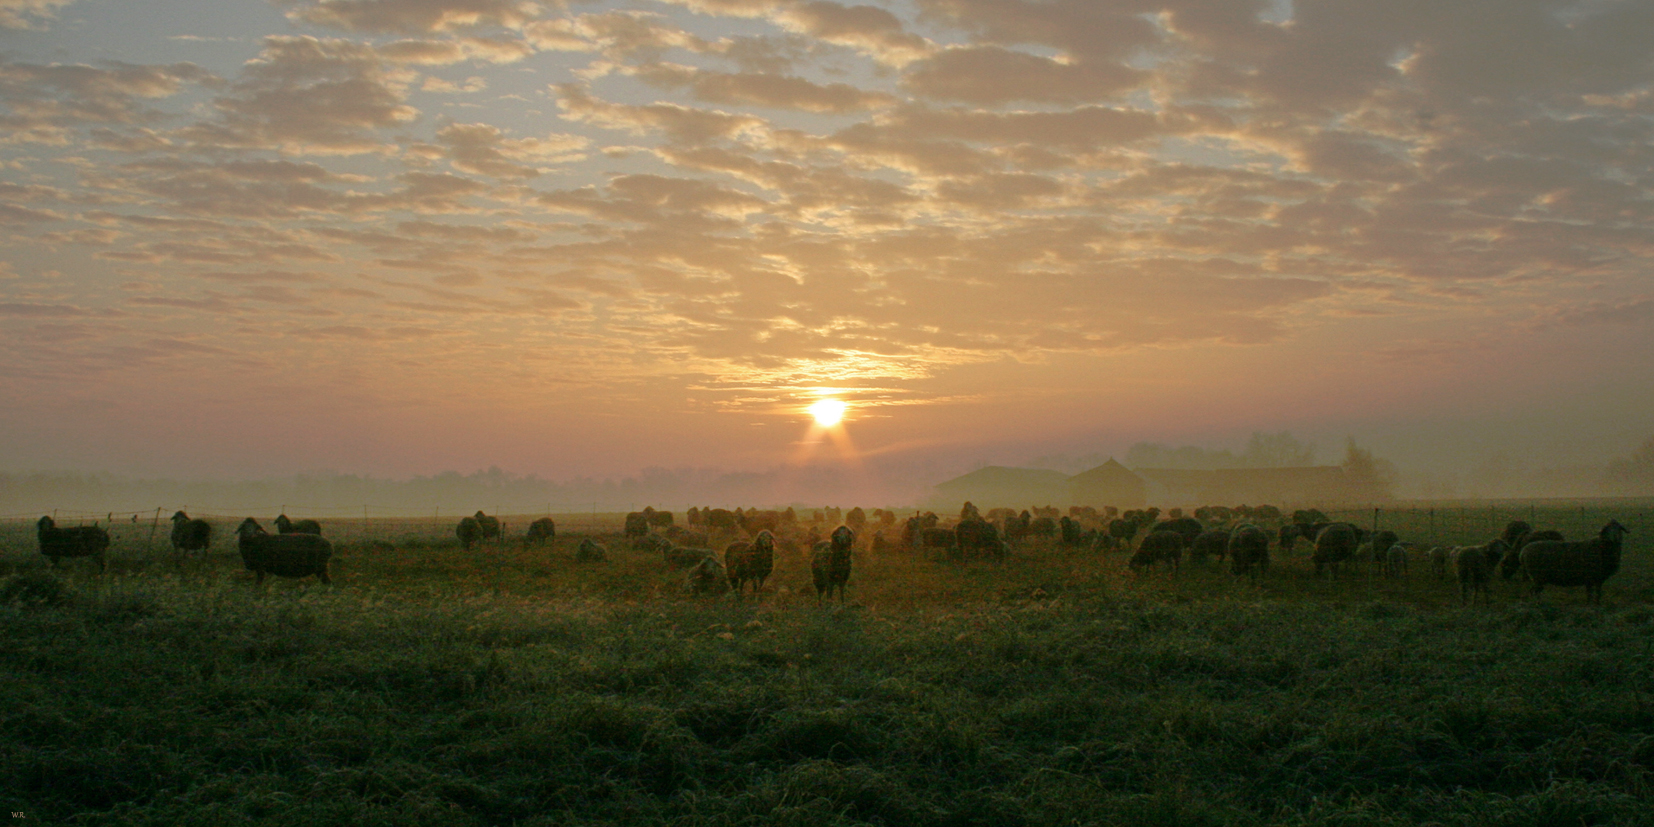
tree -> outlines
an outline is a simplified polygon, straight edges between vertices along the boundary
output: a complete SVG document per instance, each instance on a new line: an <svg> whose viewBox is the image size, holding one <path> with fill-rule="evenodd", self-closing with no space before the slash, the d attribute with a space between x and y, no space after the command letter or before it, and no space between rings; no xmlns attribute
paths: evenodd
<svg viewBox="0 0 1654 827"><path fill-rule="evenodd" d="M1360 448L1351 435L1347 437L1346 456L1341 466L1351 495L1357 499L1372 501L1392 499L1398 471L1392 462L1375 457L1369 449Z"/></svg>
<svg viewBox="0 0 1654 827"><path fill-rule="evenodd" d="M1626 459L1611 461L1604 472L1603 487L1614 493L1637 495L1654 493L1654 437L1650 437Z"/></svg>

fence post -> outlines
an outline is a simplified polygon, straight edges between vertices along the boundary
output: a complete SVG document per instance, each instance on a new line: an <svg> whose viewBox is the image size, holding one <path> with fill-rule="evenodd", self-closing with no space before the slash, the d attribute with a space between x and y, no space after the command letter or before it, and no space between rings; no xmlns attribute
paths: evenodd
<svg viewBox="0 0 1654 827"><path fill-rule="evenodd" d="M146 556L152 554L154 537L158 527L159 518L163 507L157 507L155 515L152 524L152 529L146 547Z"/></svg>

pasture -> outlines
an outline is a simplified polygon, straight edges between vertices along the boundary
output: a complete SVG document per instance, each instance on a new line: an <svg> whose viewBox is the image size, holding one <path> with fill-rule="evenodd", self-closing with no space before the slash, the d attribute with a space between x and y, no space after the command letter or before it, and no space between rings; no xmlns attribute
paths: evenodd
<svg viewBox="0 0 1654 827"><path fill-rule="evenodd" d="M1630 529L1623 570L1607 583L1604 606L1585 606L1582 589L1550 590L1537 603L1515 582L1495 582L1492 606L1459 607L1456 587L1416 559L1405 579L1359 570L1339 579L1311 577L1307 545L1275 558L1262 580L1235 579L1216 561L1139 574L1126 570L1127 554L1030 543L1001 563L956 563L859 546L847 604L818 607L803 553L783 551L761 596L694 598L682 592L683 575L620 538L621 515L557 515L557 540L542 549L520 541L531 517L505 517L506 541L461 551L450 519L322 520L335 548L332 585L276 578L256 587L234 552L235 515L214 516L215 544L208 557L175 560L163 529L115 524L108 571L77 560L46 578L29 519L0 524L0 803L23 821L128 825L338 824L1417 825L1647 824L1654 801L1654 513L1647 502L1494 509L1473 505L1378 513L1378 523L1421 545L1482 543L1514 517L1581 539L1613 515ZM608 544L608 563L575 563L575 546L588 535ZM1372 528L1371 510L1328 514Z"/></svg>

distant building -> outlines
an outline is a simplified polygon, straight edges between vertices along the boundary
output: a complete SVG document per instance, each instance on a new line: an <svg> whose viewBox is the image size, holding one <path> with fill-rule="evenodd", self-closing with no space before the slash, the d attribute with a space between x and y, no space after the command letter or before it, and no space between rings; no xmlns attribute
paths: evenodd
<svg viewBox="0 0 1654 827"><path fill-rule="evenodd" d="M1147 485L1142 477L1110 458L1106 463L1069 478L1070 504L1095 507L1112 506L1122 509L1144 508L1147 501Z"/></svg>
<svg viewBox="0 0 1654 827"><path fill-rule="evenodd" d="M1305 467L1192 470L1182 469L1138 469L1136 473L1148 482L1148 500L1162 505L1252 505L1264 504L1340 502L1363 498L1349 486L1341 466L1311 466Z"/></svg>
<svg viewBox="0 0 1654 827"><path fill-rule="evenodd" d="M940 514L951 513L956 514L964 502L970 501L983 512L996 507L1006 507L1020 510L1047 505L1066 507L1071 497L1068 475L1053 470L987 466L935 486L935 493L924 506Z"/></svg>

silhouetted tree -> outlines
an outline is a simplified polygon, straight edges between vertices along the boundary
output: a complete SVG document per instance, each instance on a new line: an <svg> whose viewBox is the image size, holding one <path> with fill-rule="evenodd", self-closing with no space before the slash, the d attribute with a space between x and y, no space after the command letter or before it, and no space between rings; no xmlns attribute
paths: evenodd
<svg viewBox="0 0 1654 827"><path fill-rule="evenodd" d="M1352 436L1347 438L1346 456L1342 464L1345 480L1353 497L1370 501L1392 499L1397 475L1394 464L1386 460L1376 458L1370 450L1359 447Z"/></svg>

